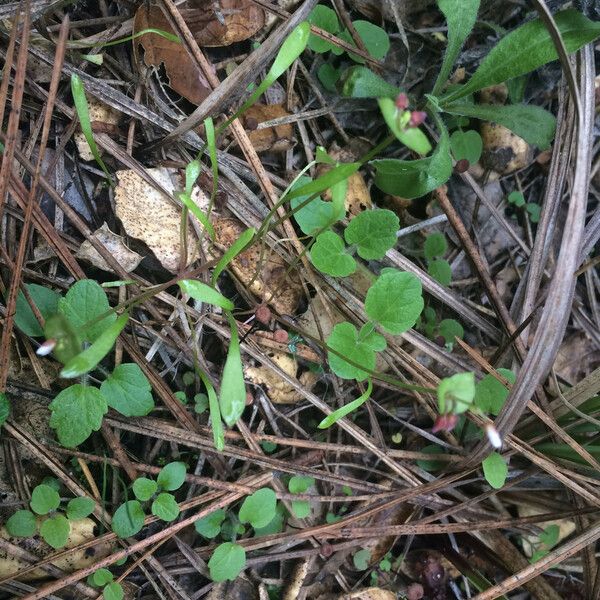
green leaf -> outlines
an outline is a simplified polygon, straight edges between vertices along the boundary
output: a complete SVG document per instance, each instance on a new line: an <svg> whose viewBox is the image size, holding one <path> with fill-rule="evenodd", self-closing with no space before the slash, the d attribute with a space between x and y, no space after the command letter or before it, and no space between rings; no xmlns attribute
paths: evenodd
<svg viewBox="0 0 600 600"><path fill-rule="evenodd" d="M259 528L254 528L254 537L257 537L267 535L271 535L283 531L283 527L286 513L284 506L278 502L276 509L276 513L273 519L266 526Z"/></svg>
<svg viewBox="0 0 600 600"><path fill-rule="evenodd" d="M197 218L209 235L212 240L215 236L214 228L208 217L194 201L191 195L182 192L178 194L178 197L184 206Z"/></svg>
<svg viewBox="0 0 600 600"><path fill-rule="evenodd" d="M307 518L311 514L310 503L305 500L292 500L291 506L294 516L299 519Z"/></svg>
<svg viewBox="0 0 600 600"><path fill-rule="evenodd" d="M294 212L294 217L303 233L307 235L312 235L321 230L335 223L344 217L344 205L337 209L333 202L326 202L317 197L304 204L312 194L307 194L293 198L290 202L290 206ZM313 181L310 177L302 176L298 178L290 189L291 192Z"/></svg>
<svg viewBox="0 0 600 600"><path fill-rule="evenodd" d="M225 252L218 262L213 271L211 278L211 283L214 286L223 270L227 268L231 261L243 251L253 238L256 232L255 228L251 227L242 232L238 238ZM226 308L226 310L232 310L232 308Z"/></svg>
<svg viewBox="0 0 600 600"><path fill-rule="evenodd" d="M230 342L228 352L223 371L219 400L219 408L224 422L230 427L234 425L243 413L246 401L246 392L240 352L239 337L236 322L232 315L228 313L227 315L230 326L231 334Z"/></svg>
<svg viewBox="0 0 600 600"><path fill-rule="evenodd" d="M65 546L67 543L71 529L70 523L66 517L60 514L46 518L40 526L40 535L49 545L55 549L59 549Z"/></svg>
<svg viewBox="0 0 600 600"><path fill-rule="evenodd" d="M41 337L44 333L22 291L17 294L16 311L14 319L15 325L25 334L32 337ZM27 284L26 288L32 300L41 314L45 319L49 316L56 313L58 309L58 304L61 297L58 293L47 287L36 284Z"/></svg>
<svg viewBox="0 0 600 600"><path fill-rule="evenodd" d="M453 155L456 161L466 159L471 165L477 163L481 155L483 148L483 142L479 133L474 130L462 131L457 129L450 137L450 144Z"/></svg>
<svg viewBox="0 0 600 600"><path fill-rule="evenodd" d="M439 333L444 339L446 344L451 345L455 342L455 337L462 339L464 336L464 329L461 324L457 321L453 319L445 319L440 322L439 327Z"/></svg>
<svg viewBox="0 0 600 600"><path fill-rule="evenodd" d="M125 416L145 416L153 410L154 404L151 392L151 386L147 378L136 363L124 363L117 366L101 385L100 389L109 406Z"/></svg>
<svg viewBox="0 0 600 600"><path fill-rule="evenodd" d="M53 488L44 484L42 484L35 487L32 493L30 504L32 510L39 515L45 515L57 509L60 504L60 497L57 491Z"/></svg>
<svg viewBox="0 0 600 600"><path fill-rule="evenodd" d="M128 321L128 314L125 312L117 318L115 322L108 326L96 340L92 345L68 361L60 372L60 376L66 378L73 378L78 377L94 369L113 347L116 340Z"/></svg>
<svg viewBox="0 0 600 600"><path fill-rule="evenodd" d="M368 21L362 20L357 20L352 23L356 31L363 42L366 49L370 56L378 60L384 59L388 52L390 47L390 42L389 37L386 31L380 27ZM362 64L366 60L350 52L349 55L354 61ZM354 45L354 42L346 31L344 35L339 36Z"/></svg>
<svg viewBox="0 0 600 600"><path fill-rule="evenodd" d="M497 415L499 414L510 391L491 374L487 374L476 384L474 402L479 409L486 414ZM499 367L498 372L512 384L516 381L516 376L511 370Z"/></svg>
<svg viewBox="0 0 600 600"><path fill-rule="evenodd" d="M499 489L503 487L508 474L508 467L504 458L496 452L493 452L483 460L482 465L485 478L490 485L495 489Z"/></svg>
<svg viewBox="0 0 600 600"><path fill-rule="evenodd" d="M288 489L290 493L295 494L299 494L304 493L315 484L315 479L311 477L307 476L292 476L288 483Z"/></svg>
<svg viewBox="0 0 600 600"><path fill-rule="evenodd" d="M180 512L179 506L173 495L169 493L160 493L153 502L151 508L152 513L160 519L167 522L172 521L178 517Z"/></svg>
<svg viewBox="0 0 600 600"><path fill-rule="evenodd" d="M137 499L142 502L148 501L157 492L158 488L158 483L155 481L145 477L141 477L136 479L133 483L132 488L134 494Z"/></svg>
<svg viewBox="0 0 600 600"><path fill-rule="evenodd" d="M241 571L245 568L246 562L246 554L244 548L237 544L230 542L226 542L219 545L215 550L208 563L209 570L211 579L215 582L219 582L227 580L235 580Z"/></svg>
<svg viewBox="0 0 600 600"><path fill-rule="evenodd" d="M109 172L101 158L100 153L94 139L87 100L84 86L80 78L76 73L71 74L71 90L74 102L76 112L81 128L83 134L94 158L105 174L108 180L111 181Z"/></svg>
<svg viewBox="0 0 600 600"><path fill-rule="evenodd" d="M430 459L420 459L416 460L417 465L422 469L428 472L433 472L441 469L445 467L447 463L438 459L432 458ZM422 453L434 455L444 453L444 449L437 445L428 445L422 448L421 451Z"/></svg>
<svg viewBox="0 0 600 600"><path fill-rule="evenodd" d="M354 66L345 70L341 77L341 95L354 98L384 98L382 97L394 98L399 94L400 89L390 84L378 75L372 72L369 68L362 66Z"/></svg>
<svg viewBox="0 0 600 600"><path fill-rule="evenodd" d="M37 526L35 514L28 510L18 510L6 521L5 526L9 534L16 537L30 537L35 534Z"/></svg>
<svg viewBox="0 0 600 600"><path fill-rule="evenodd" d="M60 299L58 305L59 312L65 316L69 323L77 332L82 339L92 342L96 340L117 318L112 312L97 322L96 319L111 309L104 289L94 280L83 280L75 283L68 291L65 297Z"/></svg>
<svg viewBox="0 0 600 600"><path fill-rule="evenodd" d="M407 161L396 159L381 159L370 161L376 170L375 181L376 186L384 192L408 199L413 199L425 195L440 186L448 180L452 173L452 158L450 154L448 133L443 131L438 145L430 157L411 161Z"/></svg>
<svg viewBox="0 0 600 600"><path fill-rule="evenodd" d="M70 500L67 505L66 515L69 520L79 520L88 517L93 512L96 505L95 501L88 497L79 497Z"/></svg>
<svg viewBox="0 0 600 600"><path fill-rule="evenodd" d="M135 500L131 500L120 505L113 515L112 526L112 530L118 537L123 538L131 537L137 534L143 528L144 524L145 514L139 501Z"/></svg>
<svg viewBox="0 0 600 600"><path fill-rule="evenodd" d="M451 283L452 275L450 264L445 259L440 258L429 261L427 272L432 277L442 285L447 287Z"/></svg>
<svg viewBox="0 0 600 600"><path fill-rule="evenodd" d="M374 331L367 335L362 331L366 328L361 329L361 336L352 323L344 322L335 325L327 340L327 346L342 356L328 351L328 362L333 372L339 377L346 379L355 379L360 382L368 377L369 373L343 359L346 358L359 365L371 371L375 370L376 360L375 352L385 349L386 342L384 337Z"/></svg>
<svg viewBox="0 0 600 600"><path fill-rule="evenodd" d="M300 197L307 197L315 194L319 194L332 187L341 181L347 179L361 167L358 161L353 163L343 163L338 165L315 180L300 186L290 189L284 198L290 201L295 198Z"/></svg>
<svg viewBox="0 0 600 600"><path fill-rule="evenodd" d="M345 416L356 410L369 399L373 388L372 381L369 377L366 391L358 398L352 401L333 412L320 422L318 426L319 429L325 429L329 427Z"/></svg>
<svg viewBox="0 0 600 600"><path fill-rule="evenodd" d="M359 256L366 260L374 260L383 258L388 250L395 246L397 239L396 234L399 228L399 220L396 214L389 210L383 209L375 209L362 212L354 217L350 222L344 233L345 240L349 244L356 244Z"/></svg>
<svg viewBox="0 0 600 600"><path fill-rule="evenodd" d="M0 391L0 427L6 422L10 415L11 407L10 402L6 394Z"/></svg>
<svg viewBox="0 0 600 600"><path fill-rule="evenodd" d="M234 309L234 304L227 298L221 294L212 287L202 282L195 280L185 279L187 280L180 280L178 284L183 293L187 294L195 300L211 304L222 308L225 310L230 311Z"/></svg>
<svg viewBox="0 0 600 600"><path fill-rule="evenodd" d="M317 77L326 90L332 93L336 93L337 91L336 85L341 76L341 70L328 63L324 63L317 69Z"/></svg>
<svg viewBox="0 0 600 600"><path fill-rule="evenodd" d="M286 71L305 49L307 44L310 32L310 24L305 21L299 24L288 36L282 45L264 81L274 81Z"/></svg>
<svg viewBox="0 0 600 600"><path fill-rule="evenodd" d="M239 511L239 521L244 524L249 523L252 527L257 528L264 527L272 520L275 515L276 509L276 496L274 491L269 488L261 488L245 499Z"/></svg>
<svg viewBox="0 0 600 600"><path fill-rule="evenodd" d="M441 233L432 233L425 238L424 249L424 253L427 260L431 260L437 257L443 256L447 250L447 243L445 235Z"/></svg>
<svg viewBox="0 0 600 600"><path fill-rule="evenodd" d="M555 546L559 542L560 528L558 524L552 524L545 528L543 532L539 534L539 541L543 544L549 549Z"/></svg>
<svg viewBox="0 0 600 600"><path fill-rule="evenodd" d="M358 551L353 555L353 563L356 569L361 570L359 571L365 570L368 568L371 557L371 551L367 549L362 549Z"/></svg>
<svg viewBox="0 0 600 600"><path fill-rule="evenodd" d="M219 509L195 521L194 525L197 532L204 537L208 539L213 539L221 532L221 525L227 515L224 509Z"/></svg>
<svg viewBox="0 0 600 600"><path fill-rule="evenodd" d="M437 391L439 413L444 414L449 413L460 414L469 409L473 402L475 394L475 382L474 373L469 372L458 373L450 377L442 379L439 384Z"/></svg>
<svg viewBox="0 0 600 600"><path fill-rule="evenodd" d="M199 375L207 391L210 417L213 436L213 442L215 447L218 451L222 451L224 448L224 432L221 417L219 402L214 387L207 375L200 370Z"/></svg>
<svg viewBox="0 0 600 600"><path fill-rule="evenodd" d="M104 600L122 600L124 597L124 592L123 588L121 584L117 582L111 582L103 588L103 594Z"/></svg>
<svg viewBox="0 0 600 600"><path fill-rule="evenodd" d="M461 115L496 123L509 129L529 143L543 149L549 148L555 134L556 124L556 118L549 112L538 106L521 104L505 105L482 105L453 103L444 107L444 111L454 115ZM460 160L452 145L452 149L456 159ZM478 161L471 161L468 156L464 156L471 164ZM453 137L460 132L454 132ZM479 137L478 132L472 132ZM464 133L470 135L470 131Z"/></svg>
<svg viewBox="0 0 600 600"><path fill-rule="evenodd" d="M439 7L446 19L448 27L448 44L442 65L432 91L432 95L438 95L443 88L459 55L461 48L474 27L480 3L480 0L438 0Z"/></svg>
<svg viewBox="0 0 600 600"><path fill-rule="evenodd" d="M479 67L469 81L459 89L448 94L441 100L446 103L471 94L479 90L514 78L532 71L545 64L559 58L552 39L543 21L537 19L528 22L505 35L482 61ZM600 22L593 22L577 10L570 9L554 14L554 19L567 50L570 54L596 39L600 34Z"/></svg>
<svg viewBox="0 0 600 600"><path fill-rule="evenodd" d="M517 207L521 207L525 205L525 199L523 193L518 191L514 191L509 194L507 199L509 203L514 205Z"/></svg>
<svg viewBox="0 0 600 600"><path fill-rule="evenodd" d="M104 568L100 568L91 575L93 585L100 587L104 586L113 581L114 577L112 573L108 569Z"/></svg>
<svg viewBox="0 0 600 600"><path fill-rule="evenodd" d="M526 209L529 214L532 223L538 223L540 218L541 210L541 206L535 203L526 203Z"/></svg>
<svg viewBox="0 0 600 600"><path fill-rule="evenodd" d="M323 5L317 5L312 10L307 19L309 23L318 27L334 35L340 31L340 27L337 15L334 10ZM308 40L308 48L317 53L323 53L330 51L337 50L337 46L311 33Z"/></svg>
<svg viewBox="0 0 600 600"><path fill-rule="evenodd" d="M54 340L55 343L53 353L56 359L65 364L80 352L82 348L82 343L77 333L64 315L57 313L48 317L45 322L44 329L44 335L47 340Z"/></svg>
<svg viewBox="0 0 600 600"><path fill-rule="evenodd" d="M528 561L532 564L538 561L542 558L549 554L549 551L545 549L537 549L532 555Z"/></svg>
<svg viewBox="0 0 600 600"><path fill-rule="evenodd" d="M402 122L403 117L406 115L406 119L410 118L409 112L398 109L394 100L388 97L378 99L379 108L388 126L397 139L412 150L421 155L427 155L431 150L431 145L427 137L420 128L409 126L407 122Z"/></svg>
<svg viewBox="0 0 600 600"><path fill-rule="evenodd" d="M411 273L390 270L383 273L368 290L365 302L365 309L368 316L392 334L401 334L414 326L424 306L421 283L419 279Z"/></svg>
<svg viewBox="0 0 600 600"><path fill-rule="evenodd" d="M106 400L97 388L75 384L59 393L49 406L52 413L50 420L50 426L56 430L60 443L66 447L75 447L87 439L92 432L100 429L103 417L109 409Z"/></svg>
<svg viewBox="0 0 600 600"><path fill-rule="evenodd" d="M209 405L209 400L207 395L203 393L199 393L194 396L194 410L196 414L203 414L207 409Z"/></svg>
<svg viewBox="0 0 600 600"><path fill-rule="evenodd" d="M341 237L331 231L327 231L317 236L316 240L311 249L310 254L311 261L318 270L329 275L337 277L345 277L353 273L356 269L356 262L353 257L348 254L346 247Z"/></svg>
<svg viewBox="0 0 600 600"><path fill-rule="evenodd" d="M174 491L180 488L183 484L185 480L187 468L184 462L172 462L163 467L159 473L157 479L157 483L161 490Z"/></svg>

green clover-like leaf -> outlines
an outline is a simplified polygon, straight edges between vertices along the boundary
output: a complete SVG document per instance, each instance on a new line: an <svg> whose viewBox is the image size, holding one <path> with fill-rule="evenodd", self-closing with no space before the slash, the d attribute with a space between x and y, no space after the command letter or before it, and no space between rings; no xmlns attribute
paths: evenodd
<svg viewBox="0 0 600 600"><path fill-rule="evenodd" d="M134 481L132 487L135 497L142 502L147 501L157 492L158 488L158 483L155 481L144 477L140 477Z"/></svg>
<svg viewBox="0 0 600 600"><path fill-rule="evenodd" d="M317 269L326 274L339 277L345 277L353 273L356 269L356 262L353 257L346 253L346 247L341 237L331 231L327 231L317 236L315 244L311 247L310 257L312 262Z"/></svg>
<svg viewBox="0 0 600 600"><path fill-rule="evenodd" d="M221 525L226 517L226 513L224 509L219 509L195 521L194 525L197 532L204 537L208 539L213 539L221 532Z"/></svg>
<svg viewBox="0 0 600 600"><path fill-rule="evenodd" d="M160 493L152 503L151 510L153 514L162 520L168 522L172 521L178 517L180 512L179 506L173 495L168 493Z"/></svg>
<svg viewBox="0 0 600 600"><path fill-rule="evenodd" d="M151 386L148 380L138 365L134 363L124 363L117 366L101 384L101 391L109 406L125 416L145 416L155 407L151 392Z"/></svg>
<svg viewBox="0 0 600 600"><path fill-rule="evenodd" d="M343 234L348 244L356 244L358 255L367 260L374 260L383 258L388 250L395 246L397 239L396 234L399 228L399 220L396 214L389 210L383 209L375 209L362 212L353 218Z"/></svg>
<svg viewBox="0 0 600 600"><path fill-rule="evenodd" d="M45 515L57 509L60 504L60 497L57 491L48 485L42 484L35 487L32 493L30 504L31 509L37 514L41 515Z"/></svg>
<svg viewBox="0 0 600 600"><path fill-rule="evenodd" d="M40 535L49 545L55 549L63 548L67 543L71 529L68 519L63 514L59 514L54 516L46 518L40 526Z"/></svg>
<svg viewBox="0 0 600 600"><path fill-rule="evenodd" d="M475 380L473 372L466 372L464 373L458 373L450 377L442 379L437 387L438 405L440 414L452 413L455 414L460 414L468 410L472 404L475 396Z"/></svg>
<svg viewBox="0 0 600 600"><path fill-rule="evenodd" d="M274 491L269 488L261 488L245 499L239 511L239 519L242 524L249 523L252 527L257 528L266 526L273 518L276 512L276 496Z"/></svg>
<svg viewBox="0 0 600 600"><path fill-rule="evenodd" d="M185 480L187 466L182 462L171 462L162 468L157 478L158 485L162 490L171 491L179 489Z"/></svg>
<svg viewBox="0 0 600 600"><path fill-rule="evenodd" d="M36 517L30 510L19 510L12 515L6 522L5 526L9 534L16 537L30 537L34 535L37 527Z"/></svg>
<svg viewBox="0 0 600 600"><path fill-rule="evenodd" d="M94 500L88 497L79 497L70 500L67 505L66 515L69 520L79 520L88 517L94 510L96 504Z"/></svg>

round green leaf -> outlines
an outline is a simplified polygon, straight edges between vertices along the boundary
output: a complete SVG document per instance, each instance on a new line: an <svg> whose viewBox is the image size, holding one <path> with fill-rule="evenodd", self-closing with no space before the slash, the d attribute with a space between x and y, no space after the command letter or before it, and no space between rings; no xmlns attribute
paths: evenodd
<svg viewBox="0 0 600 600"><path fill-rule="evenodd" d="M230 542L225 542L216 548L208 563L209 570L211 579L215 582L219 582L227 580L233 581L245 567L246 561L246 554L244 548L237 544Z"/></svg>
<svg viewBox="0 0 600 600"><path fill-rule="evenodd" d="M315 479L311 477L305 476L292 476L288 483L288 489L292 494L296 494L305 493L310 487L314 485Z"/></svg>
<svg viewBox="0 0 600 600"><path fill-rule="evenodd" d="M353 555L353 563L355 567L359 570L365 570L368 568L371 557L371 551L367 549L361 549Z"/></svg>
<svg viewBox="0 0 600 600"><path fill-rule="evenodd" d="M71 528L68 519L63 515L59 514L52 517L49 517L44 520L40 528L40 535L49 545L55 549L63 548L67 543Z"/></svg>
<svg viewBox="0 0 600 600"><path fill-rule="evenodd" d="M450 265L444 258L438 258L429 262L428 267L428 274L442 285L447 286L450 284L452 277L452 273Z"/></svg>
<svg viewBox="0 0 600 600"><path fill-rule="evenodd" d="M477 407L483 412L487 414L495 415L499 414L510 391L491 374L487 374L476 384L474 402ZM515 375L511 370L499 367L498 372L512 384L516 379Z"/></svg>
<svg viewBox="0 0 600 600"><path fill-rule="evenodd" d="M174 520L179 516L180 510L177 502L172 494L166 493L160 493L153 502L151 508L152 513L163 521L169 522Z"/></svg>
<svg viewBox="0 0 600 600"><path fill-rule="evenodd" d="M353 21L354 28L363 42L369 54L374 58L381 61L388 53L390 46L390 42L388 34L380 27L368 21L362 20ZM350 53L350 57L357 62L364 63L364 59L354 54ZM354 44L349 35L345 31L346 35L340 37L347 37L350 42Z"/></svg>
<svg viewBox="0 0 600 600"><path fill-rule="evenodd" d="M341 237L331 231L326 231L318 236L310 252L311 261L318 270L332 276L345 277L353 273L356 269L356 263L353 257L346 253L346 247Z"/></svg>
<svg viewBox="0 0 600 600"><path fill-rule="evenodd" d="M122 600L124 597L124 591L120 583L112 582L105 586L103 590L103 594L104 600Z"/></svg>
<svg viewBox="0 0 600 600"><path fill-rule="evenodd" d="M279 501L277 504L276 513L273 519L264 527L254 529L254 536L257 537L267 535L271 535L283 531L283 527L285 519L286 511L283 505Z"/></svg>
<svg viewBox="0 0 600 600"><path fill-rule="evenodd" d="M449 413L460 414L468 410L473 402L475 394L475 380L473 372L457 373L449 378L445 378L440 381L437 391L439 412L443 414Z"/></svg>
<svg viewBox="0 0 600 600"><path fill-rule="evenodd" d="M461 324L453 319L445 319L440 322L439 327L439 333L444 339L447 344L453 344L455 340L455 336L461 339L464 337L464 330Z"/></svg>
<svg viewBox="0 0 600 600"><path fill-rule="evenodd" d="M336 84L339 80L341 75L341 70L336 68L329 63L324 63L317 69L317 77L325 89L330 92L333 93L337 92Z"/></svg>
<svg viewBox="0 0 600 600"><path fill-rule="evenodd" d="M208 539L213 539L221 532L221 525L227 515L224 509L219 509L202 518L195 521L194 525L197 532L204 537Z"/></svg>
<svg viewBox="0 0 600 600"><path fill-rule="evenodd" d="M138 500L131 500L118 507L113 516L112 525L112 530L118 537L123 538L134 536L143 528L144 524L145 515L141 505Z"/></svg>
<svg viewBox="0 0 600 600"><path fill-rule="evenodd" d="M276 512L276 494L271 488L261 488L245 499L239 511L239 519L241 523L249 523L255 528L265 527L273 518Z"/></svg>
<svg viewBox="0 0 600 600"><path fill-rule="evenodd" d="M145 416L155 407L151 392L151 386L148 380L138 365L134 363L124 363L117 366L101 384L101 391L109 406L125 416Z"/></svg>
<svg viewBox="0 0 600 600"><path fill-rule="evenodd" d="M443 256L447 250L447 243L445 235L441 233L433 233L428 235L424 244L424 253L427 260L431 260L435 258Z"/></svg>
<svg viewBox="0 0 600 600"><path fill-rule="evenodd" d="M162 490L173 491L179 489L185 481L186 473L186 465L182 462L173 462L166 465L160 472L157 478L158 485Z"/></svg>
<svg viewBox="0 0 600 600"><path fill-rule="evenodd" d="M59 441L64 447L74 447L86 440L92 432L100 429L104 415L109 409L105 398L97 388L78 384L74 384L59 393L49 406L52 413L50 420L50 426L56 430Z"/></svg>
<svg viewBox="0 0 600 600"><path fill-rule="evenodd" d="M371 371L375 369L376 359L375 352L385 349L386 345L385 338L373 331L369 333L363 328L359 334L352 323L344 322L336 325L327 339L327 345L338 354L328 351L328 362L333 372L338 376L344 379L354 379L361 381L367 378L369 373L348 362L342 356Z"/></svg>
<svg viewBox="0 0 600 600"><path fill-rule="evenodd" d="M6 522L5 526L9 534L16 537L30 537L34 535L36 531L36 517L30 510L19 510L12 515Z"/></svg>
<svg viewBox="0 0 600 600"><path fill-rule="evenodd" d="M396 234L399 228L399 220L396 214L389 210L383 209L375 209L362 212L353 218L344 232L345 241L349 244L356 244L358 255L367 260L381 259L389 249L395 246L397 239Z"/></svg>
<svg viewBox="0 0 600 600"><path fill-rule="evenodd" d="M309 23L330 33L335 34L339 32L340 27L337 15L333 9L323 5L317 5L312 10L307 19ZM337 48L334 44L311 33L308 40L308 48L317 53L322 53L333 50Z"/></svg>
<svg viewBox="0 0 600 600"><path fill-rule="evenodd" d="M508 474L508 467L504 458L496 452L492 452L482 463L482 465L485 478L490 485L495 489L499 489L503 487Z"/></svg>
<svg viewBox="0 0 600 600"><path fill-rule="evenodd" d="M341 210L337 210L333 202L325 202L320 197L316 197L308 202L307 201L314 193L307 193L292 198L290 201L290 206L294 212L293 214L295 219L303 233L307 235L312 235L316 232L340 220L344 215L344 209L341 205ZM299 188L314 182L309 176L300 176L290 188L290 193Z"/></svg>
<svg viewBox="0 0 600 600"><path fill-rule="evenodd" d="M70 520L77 520L82 519L90 515L94 511L95 505L95 501L88 497L80 497L69 500L66 511L67 518Z"/></svg>
<svg viewBox="0 0 600 600"><path fill-rule="evenodd" d="M32 337L39 337L43 335L43 331L22 291L18 293L16 304L16 313L14 319L15 325L25 334ZM26 287L31 298L41 314L45 319L49 316L56 313L58 309L58 304L61 297L58 293L51 289L37 284L27 284Z"/></svg>
<svg viewBox="0 0 600 600"><path fill-rule="evenodd" d="M414 326L424 306L421 283L419 279L411 273L390 270L384 272L368 290L365 302L365 309L368 316L392 334L401 334Z"/></svg>
<svg viewBox="0 0 600 600"><path fill-rule="evenodd" d="M456 161L466 159L472 165L478 162L483 149L483 142L479 133L474 130L462 131L457 129L450 137L450 144L452 152Z"/></svg>
<svg viewBox="0 0 600 600"><path fill-rule="evenodd" d="M147 501L155 494L158 489L158 485L156 481L144 477L140 477L134 481L132 487L134 494L138 500L143 501Z"/></svg>
<svg viewBox="0 0 600 600"><path fill-rule="evenodd" d="M112 573L108 569L104 568L100 568L92 574L91 578L93 585L100 587L104 586L113 581L114 577Z"/></svg>
<svg viewBox="0 0 600 600"><path fill-rule="evenodd" d="M44 484L42 484L35 487L32 493L30 504L31 509L36 513L40 515L45 515L57 509L60 504L60 497L56 490L49 486Z"/></svg>
<svg viewBox="0 0 600 600"><path fill-rule="evenodd" d="M291 505L294 516L299 519L307 518L311 513L310 505L308 501L304 500L293 500Z"/></svg>

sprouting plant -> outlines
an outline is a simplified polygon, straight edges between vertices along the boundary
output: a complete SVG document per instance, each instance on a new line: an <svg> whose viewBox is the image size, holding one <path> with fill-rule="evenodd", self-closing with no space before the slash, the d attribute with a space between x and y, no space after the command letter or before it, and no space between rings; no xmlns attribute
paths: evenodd
<svg viewBox="0 0 600 600"><path fill-rule="evenodd" d="M109 372L99 364L112 349L119 334L127 324L128 316L126 312L118 316L111 310L105 291L95 280L82 280L72 285L64 297L50 289L35 285L28 286L28 292L45 320L45 326L42 330L24 296L20 295L17 304L16 325L25 333L33 337L46 336L46 341L37 352L44 354L53 352L56 359L64 364L59 376L68 379L80 378L81 383L76 383L62 390L50 404L51 415L50 424L56 431L60 443L67 447L74 447L85 441L93 431L99 430L109 406L125 416L143 416L149 413L154 407L150 383L138 365L134 363L122 363ZM100 388L90 385L86 374L97 371L103 378Z"/></svg>
<svg viewBox="0 0 600 600"><path fill-rule="evenodd" d="M449 285L451 281L452 275L450 264L443 257L447 250L447 244L445 236L441 233L434 233L427 236L424 245L424 253L428 266L428 273L441 284L445 286Z"/></svg>
<svg viewBox="0 0 600 600"><path fill-rule="evenodd" d="M122 600L124 596L124 590L120 583L114 581L114 576L111 571L105 568L100 568L90 575L87 580L89 586L102 588L102 595L105 600Z"/></svg>
<svg viewBox="0 0 600 600"><path fill-rule="evenodd" d="M61 508L61 499L57 489L58 485L40 484L33 489L29 505L31 510L18 510L6 521L6 528L9 534L16 537L31 537L38 531L42 538L53 548L58 549L65 546L71 533L71 524L90 515L94 510L96 504L93 499L86 497L81 497L70 499L65 507Z"/></svg>
<svg viewBox="0 0 600 600"><path fill-rule="evenodd" d="M526 202L523 193L519 191L514 191L509 194L507 199L510 204L518 208L526 210L532 223L538 223L541 211L541 207L537 203L533 202Z"/></svg>
<svg viewBox="0 0 600 600"><path fill-rule="evenodd" d="M534 563L547 555L550 551L559 541L560 529L559 525L555 524L551 524L540 533L538 537L538 542L533 544L535 549L530 559L530 563Z"/></svg>
<svg viewBox="0 0 600 600"><path fill-rule="evenodd" d="M315 482L314 478L306 476L292 476L288 483L288 489L291 494L301 494L305 493L313 486ZM292 510L295 517L300 519L308 517L310 514L310 505L308 500L292 500Z"/></svg>
<svg viewBox="0 0 600 600"><path fill-rule="evenodd" d="M186 475L186 465L182 462L171 462L161 469L156 480L145 477L137 478L132 485L132 490L136 499L127 501L119 506L112 517L112 529L117 536L124 538L136 535L143 527L146 514L144 507L150 503L150 512L162 521L169 522L177 518L180 512L179 506L173 494L169 493L177 490L183 485Z"/></svg>

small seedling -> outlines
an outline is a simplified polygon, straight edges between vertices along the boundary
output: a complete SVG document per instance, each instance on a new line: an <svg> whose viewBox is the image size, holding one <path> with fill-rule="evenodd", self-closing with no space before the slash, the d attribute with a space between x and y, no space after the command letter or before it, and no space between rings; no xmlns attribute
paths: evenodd
<svg viewBox="0 0 600 600"><path fill-rule="evenodd" d="M441 233L434 233L427 236L424 246L424 252L428 265L428 273L441 284L445 286L449 285L451 281L452 275L450 264L442 257L447 251L447 244L445 236Z"/></svg>
<svg viewBox="0 0 600 600"><path fill-rule="evenodd" d="M71 530L72 522L85 518L91 514L95 507L95 501L90 498L82 497L71 499L64 509L60 509L61 501L58 491L53 487L47 484L40 484L33 489L30 504L31 510L20 510L14 513L6 522L6 529L10 535L18 537L32 537L38 530L42 538L51 546L56 549L63 548L67 543Z"/></svg>
<svg viewBox="0 0 600 600"><path fill-rule="evenodd" d="M186 475L186 465L181 462L171 462L161 469L156 480L144 477L136 479L131 486L136 499L127 501L118 507L113 516L112 523L113 533L122 538L134 536L142 529L146 515L144 508L151 502L150 509L151 513L162 521L171 522L179 516L180 509L174 495L168 492L176 491L183 485Z"/></svg>
<svg viewBox="0 0 600 600"><path fill-rule="evenodd" d="M102 595L105 600L122 600L124 596L124 590L120 583L116 582L112 573L107 568L101 568L94 572L86 579L89 586L102 588Z"/></svg>
<svg viewBox="0 0 600 600"><path fill-rule="evenodd" d="M557 524L551 524L543 530L544 531L538 535L538 543L534 544L535 550L530 559L530 563L533 564L548 554L553 547L559 542L560 528Z"/></svg>
<svg viewBox="0 0 600 600"><path fill-rule="evenodd" d="M315 482L314 478L305 476L292 476L288 483L288 489L291 494L301 494L305 493L313 486ZM292 500L292 510L295 517L300 519L308 517L310 514L310 503L306 500Z"/></svg>

